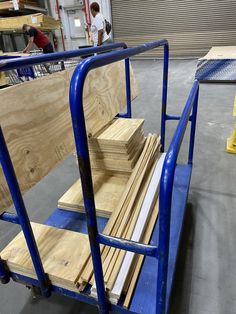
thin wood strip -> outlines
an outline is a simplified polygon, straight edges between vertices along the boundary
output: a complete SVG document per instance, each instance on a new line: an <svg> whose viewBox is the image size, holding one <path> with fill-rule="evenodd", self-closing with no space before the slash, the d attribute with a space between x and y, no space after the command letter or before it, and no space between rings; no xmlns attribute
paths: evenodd
<svg viewBox="0 0 236 314"><path fill-rule="evenodd" d="M144 255L136 255L137 259L136 265L134 265L134 266L128 280L126 284L128 286L126 291L124 291L126 295L123 305L126 308L128 308L130 304L136 284L139 275L144 259ZM153 231L158 215L159 211L159 198L155 207L154 205L154 209L150 217L149 223L147 229L143 238L143 243L147 245L150 241Z"/></svg>
<svg viewBox="0 0 236 314"><path fill-rule="evenodd" d="M138 209L135 212L133 219L131 221L130 225L124 238L129 240L131 237L138 219L144 198L146 193L153 174L154 169L154 165L149 173L148 177L145 183L138 200L135 206ZM123 260L126 253L126 251L117 249L118 253L117 252L117 256L113 257L113 259L115 266L111 272L111 270L106 274L109 279L106 284L107 290L111 290L117 277Z"/></svg>
<svg viewBox="0 0 236 314"><path fill-rule="evenodd" d="M156 165L150 184L150 186L145 197L140 213L134 232L132 236L131 240L136 241L140 241L144 228L151 210L156 202L157 196L159 189L160 179L161 177L163 162L164 164L165 154L162 154ZM111 296L118 299L120 297L129 269L133 259L134 253L130 252L127 252L124 260L121 267L120 271L113 288L112 287Z"/></svg>

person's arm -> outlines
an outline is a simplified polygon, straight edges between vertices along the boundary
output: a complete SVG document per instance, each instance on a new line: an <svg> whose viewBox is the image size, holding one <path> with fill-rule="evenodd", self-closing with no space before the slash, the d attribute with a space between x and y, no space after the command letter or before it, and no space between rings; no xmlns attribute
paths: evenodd
<svg viewBox="0 0 236 314"><path fill-rule="evenodd" d="M103 30L104 29L98 31L98 46L102 45L103 37Z"/></svg>
<svg viewBox="0 0 236 314"><path fill-rule="evenodd" d="M27 53L30 52L31 49L33 45L34 41L34 37L32 37L34 36L30 37L27 45L23 51L23 53Z"/></svg>

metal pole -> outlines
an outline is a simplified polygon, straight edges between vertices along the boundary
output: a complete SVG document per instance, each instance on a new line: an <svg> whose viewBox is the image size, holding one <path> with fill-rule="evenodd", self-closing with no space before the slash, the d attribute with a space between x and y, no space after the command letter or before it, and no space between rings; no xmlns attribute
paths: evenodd
<svg viewBox="0 0 236 314"><path fill-rule="evenodd" d="M125 58L125 67L126 83L126 91L127 107L127 111L126 116L127 118L131 118L132 117L131 104L131 93L130 76L130 61L128 57L126 60Z"/></svg>
<svg viewBox="0 0 236 314"><path fill-rule="evenodd" d="M6 144L2 131L0 126L0 162L11 194L22 230L24 234L26 241L32 260L39 283L42 295L46 297L50 297L50 292L49 283L48 279L44 271L42 263L37 246L31 226L30 222L25 206L15 173L10 157Z"/></svg>
<svg viewBox="0 0 236 314"><path fill-rule="evenodd" d="M164 152L165 148L165 140L166 120L166 113L167 101L168 81L168 73L169 53L169 48L168 44L165 44L164 49L164 57L163 74L163 78L162 97L162 104L161 123L161 151Z"/></svg>
<svg viewBox="0 0 236 314"><path fill-rule="evenodd" d="M193 154L194 150L195 136L196 127L197 113L198 104L199 90L199 86L198 89L197 94L196 94L194 103L192 112L191 121L190 141L189 146L188 164L192 164L193 162Z"/></svg>
<svg viewBox="0 0 236 314"><path fill-rule="evenodd" d="M79 169L81 178L84 203L86 215L88 233L94 270L98 299L98 305L101 314L107 314L109 313L104 283L99 241L98 238L98 231L94 198L93 185L92 181L90 161L89 157L87 137L83 106L83 87L87 71L86 66L81 68L82 62L76 69L71 79L70 94L70 105L74 135L78 160ZM79 67L79 78L77 75Z"/></svg>

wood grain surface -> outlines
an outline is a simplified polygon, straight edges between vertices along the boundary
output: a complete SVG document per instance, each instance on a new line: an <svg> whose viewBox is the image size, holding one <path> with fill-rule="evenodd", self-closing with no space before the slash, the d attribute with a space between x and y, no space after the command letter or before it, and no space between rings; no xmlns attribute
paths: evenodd
<svg viewBox="0 0 236 314"><path fill-rule="evenodd" d="M22 192L26 191L42 179L53 168L61 161L67 157L74 149L74 143L71 126L71 119L69 109L69 84L74 68L70 68L65 71L56 73L39 79L14 86L6 89L0 90L0 123L6 140L16 173ZM124 107L126 103L124 68L124 62L120 61L91 71L86 78L84 89L84 108L87 132L91 135L95 134L114 118ZM0 213L4 211L12 203L4 177L0 168ZM131 68L132 97L137 97L137 86Z"/></svg>
<svg viewBox="0 0 236 314"><path fill-rule="evenodd" d="M86 255L84 255L89 244L87 235L71 231L52 227L35 223L31 223L43 265L45 271L48 275L53 284L65 287L72 289L76 289L75 282L77 276L81 270L82 265L85 261ZM20 232L8 245L0 254L1 258L6 262L9 269L24 275L36 278L36 275L28 249L22 232Z"/></svg>

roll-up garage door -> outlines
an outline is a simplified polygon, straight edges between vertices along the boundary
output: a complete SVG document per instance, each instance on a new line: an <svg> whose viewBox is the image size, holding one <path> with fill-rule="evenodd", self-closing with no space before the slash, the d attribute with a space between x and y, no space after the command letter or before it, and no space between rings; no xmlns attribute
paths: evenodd
<svg viewBox="0 0 236 314"><path fill-rule="evenodd" d="M151 0L112 0L112 14L113 32L115 41L125 41L130 46L134 46L149 41L165 38L169 40L171 57L202 56L213 46L236 45L236 0L222 0ZM161 48L142 54L142 57L147 57L154 58L160 56Z"/></svg>

